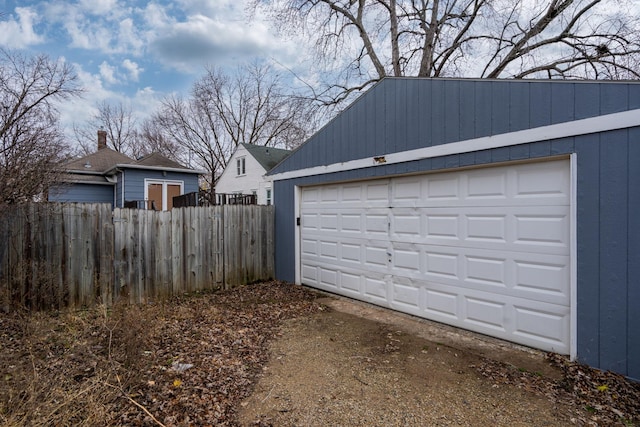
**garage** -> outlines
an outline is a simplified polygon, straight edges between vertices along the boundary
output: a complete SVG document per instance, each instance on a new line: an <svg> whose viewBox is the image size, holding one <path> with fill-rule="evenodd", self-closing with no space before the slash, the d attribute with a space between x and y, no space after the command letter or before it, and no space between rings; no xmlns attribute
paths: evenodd
<svg viewBox="0 0 640 427"><path fill-rule="evenodd" d="M267 174L273 182L275 217L275 278L290 281L528 346L564 354L583 363L640 380L640 194L640 82L399 78L385 78L370 88Z"/></svg>
<svg viewBox="0 0 640 427"><path fill-rule="evenodd" d="M302 283L404 312L545 350L568 354L570 343L570 183L569 160L532 163L306 187L301 190L301 231L300 258Z"/></svg>

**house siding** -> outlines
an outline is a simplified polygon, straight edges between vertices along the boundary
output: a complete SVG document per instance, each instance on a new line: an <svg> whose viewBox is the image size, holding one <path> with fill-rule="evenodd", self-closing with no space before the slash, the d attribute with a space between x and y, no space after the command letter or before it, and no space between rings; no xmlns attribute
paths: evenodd
<svg viewBox="0 0 640 427"><path fill-rule="evenodd" d="M78 203L108 203L113 206L114 200L114 186L110 185L82 184L76 183L53 188L49 193L48 200L51 202Z"/></svg>
<svg viewBox="0 0 640 427"><path fill-rule="evenodd" d="M144 200L145 192L145 179L163 180L172 181L183 181L184 185L183 190L185 194L198 191L198 174L191 174L175 172L166 172L166 176L162 171L139 169L124 169L124 187L125 201L132 200ZM122 173L120 173L118 182L122 183ZM119 193L118 199L118 203L121 203L121 193ZM117 191L122 191L121 185Z"/></svg>
<svg viewBox="0 0 640 427"><path fill-rule="evenodd" d="M640 207L640 127L531 143L313 176L274 181L274 191L278 195L275 208L276 277L282 280L295 281L295 223L294 188L298 186L427 172L515 161L524 161L576 154L577 272L577 357L579 361L606 370L611 370L640 380L640 279L640 222L635 214ZM608 82L539 82L397 79L385 79L315 135L293 155L273 170L272 174L503 133L640 108L640 84Z"/></svg>
<svg viewBox="0 0 640 427"><path fill-rule="evenodd" d="M252 194L255 189L257 196L257 203L262 205L266 203L266 188L271 188L270 183L265 183L263 177L266 172L257 160L240 144L230 159L223 173L216 184L215 189L216 193L233 193ZM245 157L245 174L240 176L237 175L236 159Z"/></svg>

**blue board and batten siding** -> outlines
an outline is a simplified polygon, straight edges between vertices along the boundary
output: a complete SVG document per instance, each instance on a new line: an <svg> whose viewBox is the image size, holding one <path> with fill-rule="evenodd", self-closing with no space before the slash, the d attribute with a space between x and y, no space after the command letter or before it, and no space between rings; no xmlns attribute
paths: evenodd
<svg viewBox="0 0 640 427"><path fill-rule="evenodd" d="M576 200L577 330L577 356L579 361L602 369L614 371L640 380L640 294L640 179L640 127L624 129L431 158L312 176L275 181L276 275L281 280L295 281L295 223L294 188L300 186L443 170L513 161L530 160L575 154L577 182ZM310 139L291 156L271 171L271 175L291 171L522 130L640 108L640 83L596 82L384 79Z"/></svg>
<svg viewBox="0 0 640 427"><path fill-rule="evenodd" d="M108 203L113 206L114 200L114 185L75 183L52 188L49 193L48 200L52 202L79 203Z"/></svg>
<svg viewBox="0 0 640 427"><path fill-rule="evenodd" d="M157 170L133 169L124 169L118 176L118 186L117 188L119 196L117 202L117 207L122 207L122 185L124 185L124 200L145 200L145 179L151 179L161 181L176 181L183 182L183 194L197 192L199 188L197 173L165 172Z"/></svg>
<svg viewBox="0 0 640 427"><path fill-rule="evenodd" d="M197 173L165 172L157 170L133 169L124 169L116 175L117 180L115 184L95 184L73 183L53 188L49 193L48 200L54 202L101 203L108 203L116 207L123 207L123 200L145 200L145 179L151 179L159 181L183 182L183 193L197 192L199 187Z"/></svg>

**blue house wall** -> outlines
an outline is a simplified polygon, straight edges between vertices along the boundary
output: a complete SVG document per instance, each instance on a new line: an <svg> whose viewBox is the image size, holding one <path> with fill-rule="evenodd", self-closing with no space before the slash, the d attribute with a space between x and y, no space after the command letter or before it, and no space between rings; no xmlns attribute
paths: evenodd
<svg viewBox="0 0 640 427"><path fill-rule="evenodd" d="M640 220L636 214L640 208L640 126L623 129L497 148L312 176L274 181L275 202L276 276L279 280L295 281L295 223L294 188L298 186L390 176L558 156L576 155L577 267L577 359L584 363L640 380L640 287ZM322 129L269 174L275 174L459 141L517 131L640 108L640 84L616 82L513 81L422 79L385 79Z"/></svg>
<svg viewBox="0 0 640 427"><path fill-rule="evenodd" d="M144 200L145 188L145 179L149 179L169 181L182 181L184 193L196 192L199 188L198 178L198 174L192 173L166 172L155 170L133 169L125 169L118 174L118 182L116 187L117 199L116 203L118 207L122 207L122 193L124 185L124 201L135 200Z"/></svg>
<svg viewBox="0 0 640 427"><path fill-rule="evenodd" d="M77 203L110 203L113 207L114 199L114 185L108 185L84 184L76 183L55 187L50 190L48 200L52 202Z"/></svg>

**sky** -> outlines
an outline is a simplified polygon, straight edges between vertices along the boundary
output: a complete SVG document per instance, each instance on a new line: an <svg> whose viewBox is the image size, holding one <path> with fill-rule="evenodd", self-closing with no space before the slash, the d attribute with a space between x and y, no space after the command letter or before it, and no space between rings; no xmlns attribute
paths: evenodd
<svg viewBox="0 0 640 427"><path fill-rule="evenodd" d="M143 118L155 109L163 96L173 93L187 94L194 81L202 75L207 65L231 69L259 58L294 69L299 51L299 41L279 39L271 29L265 17L255 16L249 21L246 11L247 0L26 0L0 0L0 46L30 55L46 53L53 59L59 58L73 65L85 92L83 98L64 105L60 108L62 123L68 133L74 122L79 124L91 118L99 102L122 102L130 106L138 119Z"/></svg>

